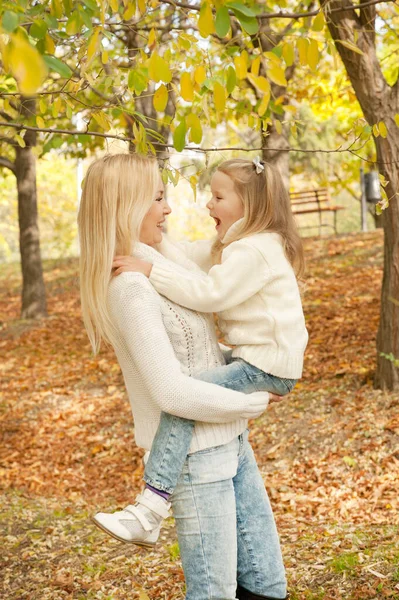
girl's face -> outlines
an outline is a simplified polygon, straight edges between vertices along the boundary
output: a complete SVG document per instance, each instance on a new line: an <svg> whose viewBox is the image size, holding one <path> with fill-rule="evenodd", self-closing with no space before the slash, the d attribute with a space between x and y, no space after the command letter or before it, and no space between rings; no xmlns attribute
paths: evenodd
<svg viewBox="0 0 399 600"><path fill-rule="evenodd" d="M209 211L210 216L215 220L217 235L220 241L223 239L228 230L233 224L244 216L244 207L241 200L235 191L233 180L227 175L217 170L212 177L211 182L211 186L212 196L210 201L206 205Z"/></svg>
<svg viewBox="0 0 399 600"><path fill-rule="evenodd" d="M171 213L171 209L164 195L164 187L162 182L160 179L159 187L151 207L145 216L143 220L140 232L140 242L144 243L150 246L154 246L158 244L162 241L163 227L166 216Z"/></svg>

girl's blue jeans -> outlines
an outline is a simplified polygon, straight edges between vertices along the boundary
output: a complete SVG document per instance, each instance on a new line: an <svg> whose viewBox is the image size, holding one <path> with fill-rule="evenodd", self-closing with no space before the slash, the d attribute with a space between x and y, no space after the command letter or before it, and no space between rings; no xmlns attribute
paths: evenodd
<svg viewBox="0 0 399 600"><path fill-rule="evenodd" d="M172 493L176 486L189 450L193 433L194 421L180 418L166 413L162 413L159 426L151 448L150 454L145 468L144 481L151 486L159 490ZM228 356L228 364L206 371L195 378L248 394L253 392L264 391L272 392L282 396L288 394L294 387L296 380L280 378L266 373L239 358L232 358Z"/></svg>
<svg viewBox="0 0 399 600"><path fill-rule="evenodd" d="M235 600L237 584L253 593L272 598L281 599L286 597L286 579L277 530L268 497L251 447L248 441L248 430L229 443L187 455L176 489L171 497L173 513L175 518L182 563L186 582L186 600Z"/></svg>

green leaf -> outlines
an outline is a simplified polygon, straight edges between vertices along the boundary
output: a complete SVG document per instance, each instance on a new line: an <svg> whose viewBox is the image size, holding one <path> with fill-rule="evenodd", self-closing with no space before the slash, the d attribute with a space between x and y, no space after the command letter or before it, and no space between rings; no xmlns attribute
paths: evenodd
<svg viewBox="0 0 399 600"><path fill-rule="evenodd" d="M236 85L236 73L234 68L230 65L227 70L226 79L226 89L229 95L232 92Z"/></svg>
<svg viewBox="0 0 399 600"><path fill-rule="evenodd" d="M146 89L148 84L148 80L145 74L140 70L134 70L129 71L128 81L128 85L130 89L132 89L139 95Z"/></svg>
<svg viewBox="0 0 399 600"><path fill-rule="evenodd" d="M234 12L238 12L248 17L255 17L256 15L254 11L240 2L229 2L226 6L227 8L231 8Z"/></svg>
<svg viewBox="0 0 399 600"><path fill-rule="evenodd" d="M249 17L243 14L238 13L238 14L234 11L238 20L240 23L242 27L249 35L253 35L257 33L259 29L259 24L256 18L253 17Z"/></svg>
<svg viewBox="0 0 399 600"><path fill-rule="evenodd" d="M9 32L13 32L16 28L18 25L19 19L17 14L10 11L6 11L3 15L2 20L2 25L5 31Z"/></svg>
<svg viewBox="0 0 399 600"><path fill-rule="evenodd" d="M70 78L72 75L72 71L70 67L57 58L53 56L47 55L43 56L44 61L49 68L54 71L58 73L65 78Z"/></svg>
<svg viewBox="0 0 399 600"><path fill-rule="evenodd" d="M176 128L173 135L173 143L174 147L178 152L182 151L185 145L185 139L187 128L186 130L186 125L185 121L182 121Z"/></svg>
<svg viewBox="0 0 399 600"><path fill-rule="evenodd" d="M95 12L97 9L97 5L95 1L93 0L82 0L85 5L90 9Z"/></svg>
<svg viewBox="0 0 399 600"><path fill-rule="evenodd" d="M32 37L40 40L44 38L47 32L48 28L47 22L40 20L34 22L29 29L29 33Z"/></svg>
<svg viewBox="0 0 399 600"><path fill-rule="evenodd" d="M230 18L228 10L226 6L221 6L217 11L216 15L215 26L218 36L222 38L226 36L230 28Z"/></svg>

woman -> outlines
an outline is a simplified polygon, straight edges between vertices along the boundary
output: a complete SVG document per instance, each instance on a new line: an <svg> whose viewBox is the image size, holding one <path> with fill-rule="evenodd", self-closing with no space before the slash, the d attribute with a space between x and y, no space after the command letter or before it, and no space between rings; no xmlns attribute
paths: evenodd
<svg viewBox="0 0 399 600"><path fill-rule="evenodd" d="M195 375L223 363L211 317L183 308L159 295L142 274L124 273L115 278L110 276L114 255L134 254L146 260L164 260L156 250L162 239L162 225L170 209L164 197L163 187L156 161L136 155L110 155L94 162L87 171L78 219L81 251L81 293L83 318L94 351L98 352L102 340L113 345L123 373L134 417L136 443L148 450L156 433L161 411L196 421L190 452L171 502L176 524L187 589L186 600L224 600L261 598L275 600L286 598L286 582L277 532L269 502L248 440L247 419L260 415L267 406L267 395L251 394L247 395L194 379ZM127 507L119 516L122 527L128 528L135 518L135 507ZM181 256L182 267L198 268Z"/></svg>

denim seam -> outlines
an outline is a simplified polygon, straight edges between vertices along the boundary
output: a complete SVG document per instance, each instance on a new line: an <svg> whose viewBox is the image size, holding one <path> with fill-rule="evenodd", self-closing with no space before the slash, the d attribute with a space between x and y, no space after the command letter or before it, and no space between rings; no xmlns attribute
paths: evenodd
<svg viewBox="0 0 399 600"><path fill-rule="evenodd" d="M211 592L209 572L207 563L205 557L203 538L201 526L201 522L199 517L199 513L193 488L192 475L191 477L189 461L188 462L188 467L190 479L190 488L192 495L193 501L196 511L197 520L199 529L201 541L201 550L205 569L207 581L208 595L210 599L211 596Z"/></svg>
<svg viewBox="0 0 399 600"><path fill-rule="evenodd" d="M254 575L255 582L255 586L259 591L254 592L254 590L250 590L255 593L262 593L262 586L261 575L257 566L253 550L251 546L248 542L248 537L244 528L239 518L237 513L237 528L241 534L245 544L246 549L250 558Z"/></svg>

